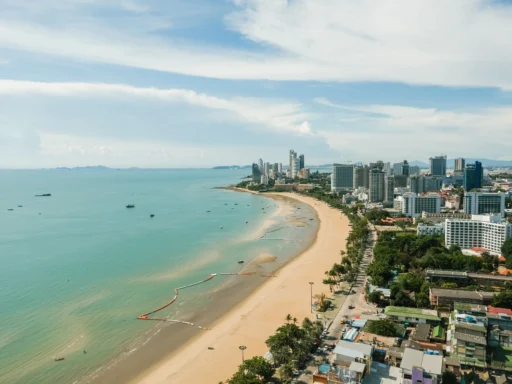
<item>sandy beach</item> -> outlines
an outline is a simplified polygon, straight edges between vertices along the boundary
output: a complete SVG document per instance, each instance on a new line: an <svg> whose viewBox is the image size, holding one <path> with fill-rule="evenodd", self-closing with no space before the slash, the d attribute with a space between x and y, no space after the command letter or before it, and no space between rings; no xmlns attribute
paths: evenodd
<svg viewBox="0 0 512 384"><path fill-rule="evenodd" d="M276 277L265 282L233 309L223 316L212 325L210 330L197 335L150 371L144 373L133 382L149 384L163 383L182 384L187 383L216 384L229 378L236 370L241 361L240 345L246 345L245 357L262 356L268 351L265 341L284 321L286 315L290 314L300 320L310 315L310 281L314 282L312 294L329 293L328 287L322 284L324 272L340 259L340 252L345 246L345 240L349 230L347 218L325 204L309 197L287 193L264 195L270 197L277 195L288 197L312 206L317 213L320 222L316 239L309 248L295 258L276 273Z"/></svg>

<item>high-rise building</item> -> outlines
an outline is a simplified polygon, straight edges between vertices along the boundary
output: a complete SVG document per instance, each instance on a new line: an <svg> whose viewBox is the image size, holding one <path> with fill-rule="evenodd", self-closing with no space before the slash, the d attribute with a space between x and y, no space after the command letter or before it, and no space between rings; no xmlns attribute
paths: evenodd
<svg viewBox="0 0 512 384"><path fill-rule="evenodd" d="M260 172L264 172L264 167L263 160L260 158L258 161L258 165Z"/></svg>
<svg viewBox="0 0 512 384"><path fill-rule="evenodd" d="M264 185L268 185L268 179L269 179L267 175L266 174L262 174L260 178L260 183Z"/></svg>
<svg viewBox="0 0 512 384"><path fill-rule="evenodd" d="M363 187L368 189L369 187L370 169L371 168L367 165L364 165L363 168Z"/></svg>
<svg viewBox="0 0 512 384"><path fill-rule="evenodd" d="M351 188L356 189L362 187L366 187L364 181L365 179L364 174L365 168L362 166L354 166L353 169L353 187Z"/></svg>
<svg viewBox="0 0 512 384"><path fill-rule="evenodd" d="M274 180L276 179L276 173L278 172L273 169L270 169L269 171L268 178Z"/></svg>
<svg viewBox="0 0 512 384"><path fill-rule="evenodd" d="M493 214L497 215L504 216L505 208L505 202L506 194L504 193L471 192L466 192L464 196L464 203L463 205L465 213L470 214L478 215L483 214Z"/></svg>
<svg viewBox="0 0 512 384"><path fill-rule="evenodd" d="M408 182L409 191L418 194L423 193L426 191L425 186L425 177L423 176L415 175L409 177Z"/></svg>
<svg viewBox="0 0 512 384"><path fill-rule="evenodd" d="M378 168L374 168L370 170L369 177L369 203L376 202L382 202L384 199L384 172Z"/></svg>
<svg viewBox="0 0 512 384"><path fill-rule="evenodd" d="M303 168L298 172L298 176L302 179L309 179L310 173L310 169L308 168Z"/></svg>
<svg viewBox="0 0 512 384"><path fill-rule="evenodd" d="M279 172L279 167L278 163L274 163L272 167L272 168L275 172Z"/></svg>
<svg viewBox="0 0 512 384"><path fill-rule="evenodd" d="M464 189L469 192L473 189L477 189L482 187L483 174L483 170L481 162L475 160L475 164L467 164L464 170L464 182L463 180Z"/></svg>
<svg viewBox="0 0 512 384"><path fill-rule="evenodd" d="M411 192L408 192L403 195L395 199L394 206L401 211L404 215L412 217L417 217L421 216L422 212L433 213L439 213L441 208L441 196L437 193L430 193L421 196Z"/></svg>
<svg viewBox="0 0 512 384"><path fill-rule="evenodd" d="M261 179L261 173L259 165L255 163L253 163L252 166L252 180L259 183Z"/></svg>
<svg viewBox="0 0 512 384"><path fill-rule="evenodd" d="M297 177L299 171L300 163L299 158L295 157L296 158L293 158L292 162L291 177L293 178Z"/></svg>
<svg viewBox="0 0 512 384"><path fill-rule="evenodd" d="M301 154L299 157L299 170L303 169L304 167L305 169L305 161L304 154Z"/></svg>
<svg viewBox="0 0 512 384"><path fill-rule="evenodd" d="M387 176L388 174L388 176L392 174L392 170L390 162L385 162L387 163L384 163L383 171L384 171Z"/></svg>
<svg viewBox="0 0 512 384"><path fill-rule="evenodd" d="M296 172L294 176L292 170L294 161L297 159L297 155L295 151L294 150L290 150L289 153L289 169L290 177L294 178L296 176Z"/></svg>
<svg viewBox="0 0 512 384"><path fill-rule="evenodd" d="M395 175L400 175L401 173L401 171L402 163L394 163L392 167L392 173Z"/></svg>
<svg viewBox="0 0 512 384"><path fill-rule="evenodd" d="M341 191L352 190L354 184L353 180L354 174L354 164L333 164L333 169L331 177L331 191L336 192Z"/></svg>
<svg viewBox="0 0 512 384"><path fill-rule="evenodd" d="M437 191L441 190L442 184L442 179L441 177L431 176L425 176L424 179L425 192L433 191Z"/></svg>
<svg viewBox="0 0 512 384"><path fill-rule="evenodd" d="M378 160L378 161L374 163L370 163L369 166L371 169L376 168L380 170L381 171L383 171L384 167L384 162L382 160Z"/></svg>
<svg viewBox="0 0 512 384"><path fill-rule="evenodd" d="M281 173L283 172L282 167L282 163L278 163L278 167L277 171L280 173Z"/></svg>
<svg viewBox="0 0 512 384"><path fill-rule="evenodd" d="M445 155L443 156L438 156L432 157L428 160L430 160L430 174L433 176L440 176L444 177L446 174L446 164L447 156Z"/></svg>
<svg viewBox="0 0 512 384"><path fill-rule="evenodd" d="M407 187L407 182L408 178L406 175L396 174L392 177L394 177L394 186L398 188L403 188Z"/></svg>
<svg viewBox="0 0 512 384"><path fill-rule="evenodd" d="M270 164L269 162L265 162L264 165L264 171L263 173L268 176L268 175L270 168Z"/></svg>
<svg viewBox="0 0 512 384"><path fill-rule="evenodd" d="M418 166L410 166L409 169L409 176L418 175L421 173L420 167Z"/></svg>
<svg viewBox="0 0 512 384"><path fill-rule="evenodd" d="M454 173L460 175L461 175L464 173L465 167L465 159L463 158L457 158L456 160L455 158L454 169Z"/></svg>
<svg viewBox="0 0 512 384"><path fill-rule="evenodd" d="M386 175L384 179L384 201L388 203L393 203L394 199L394 177L390 175Z"/></svg>
<svg viewBox="0 0 512 384"><path fill-rule="evenodd" d="M498 215L472 215L471 220L465 219L447 219L445 222L445 244L447 248L453 245L458 245L464 249L470 249L474 247L483 248L495 254L500 254L502 245L508 238L512 237L512 225Z"/></svg>

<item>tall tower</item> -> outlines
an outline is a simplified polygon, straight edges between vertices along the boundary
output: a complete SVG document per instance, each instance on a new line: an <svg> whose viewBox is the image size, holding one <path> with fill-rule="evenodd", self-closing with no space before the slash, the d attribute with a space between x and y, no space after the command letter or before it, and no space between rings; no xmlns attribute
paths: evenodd
<svg viewBox="0 0 512 384"><path fill-rule="evenodd" d="M465 165L465 159L463 158L458 158L456 159L455 160L454 173L458 175L462 175L464 173Z"/></svg>
<svg viewBox="0 0 512 384"><path fill-rule="evenodd" d="M305 163L304 154L301 154L299 157L299 170L303 170L301 169L305 168Z"/></svg>
<svg viewBox="0 0 512 384"><path fill-rule="evenodd" d="M260 172L263 172L264 171L263 166L264 168L263 161L261 158L258 161L258 165Z"/></svg>
<svg viewBox="0 0 512 384"><path fill-rule="evenodd" d="M289 151L289 167L290 177L292 173L292 170L294 159L298 158L297 157L297 155L293 149Z"/></svg>
<svg viewBox="0 0 512 384"><path fill-rule="evenodd" d="M370 170L369 179L369 202L382 202L384 199L384 172L378 168L374 168Z"/></svg>
<svg viewBox="0 0 512 384"><path fill-rule="evenodd" d="M446 155L438 156L429 159L430 161L430 174L433 176L439 176L443 177L446 176L446 163L447 157Z"/></svg>

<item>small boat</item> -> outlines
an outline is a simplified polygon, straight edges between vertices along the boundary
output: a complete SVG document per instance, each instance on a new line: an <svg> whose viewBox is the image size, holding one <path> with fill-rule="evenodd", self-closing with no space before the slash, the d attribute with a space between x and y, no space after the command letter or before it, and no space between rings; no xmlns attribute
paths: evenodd
<svg viewBox="0 0 512 384"><path fill-rule="evenodd" d="M135 208L135 205L133 204L130 204L126 205L126 208Z"/></svg>
<svg viewBox="0 0 512 384"><path fill-rule="evenodd" d="M242 264L245 262L243 260L239 260L238 263L238 264Z"/></svg>
<svg viewBox="0 0 512 384"><path fill-rule="evenodd" d="M228 205L226 202L224 205Z"/></svg>
<svg viewBox="0 0 512 384"><path fill-rule="evenodd" d="M247 224L248 222L249 221L244 222Z"/></svg>
<svg viewBox="0 0 512 384"><path fill-rule="evenodd" d="M51 195L51 193L44 193L46 194L42 194L34 195L37 197L50 197Z"/></svg>
<svg viewBox="0 0 512 384"><path fill-rule="evenodd" d="M150 214L150 218L153 218L155 215L154 214Z"/></svg>
<svg viewBox="0 0 512 384"><path fill-rule="evenodd" d="M24 206L22 205L18 205L18 208L22 208Z"/></svg>
<svg viewBox="0 0 512 384"><path fill-rule="evenodd" d="M64 357L58 357L54 358L54 361L58 362L59 361L63 361L64 359Z"/></svg>
<svg viewBox="0 0 512 384"><path fill-rule="evenodd" d="M220 226L220 229L223 229L223 226Z"/></svg>
<svg viewBox="0 0 512 384"><path fill-rule="evenodd" d="M205 211L208 213L210 213L210 210L207 210L209 211Z"/></svg>
<svg viewBox="0 0 512 384"><path fill-rule="evenodd" d="M208 350L214 350L214 348L212 347L208 347Z"/></svg>
<svg viewBox="0 0 512 384"><path fill-rule="evenodd" d="M233 204L236 205L238 205L238 203Z"/></svg>
<svg viewBox="0 0 512 384"><path fill-rule="evenodd" d="M13 211L13 209L11 208L9 209L7 210L9 211Z"/></svg>

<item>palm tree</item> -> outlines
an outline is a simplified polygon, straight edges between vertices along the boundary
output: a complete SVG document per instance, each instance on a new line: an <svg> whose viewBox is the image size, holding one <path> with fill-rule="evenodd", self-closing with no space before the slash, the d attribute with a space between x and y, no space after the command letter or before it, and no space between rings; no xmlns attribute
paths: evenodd
<svg viewBox="0 0 512 384"><path fill-rule="evenodd" d="M295 316L293 319L293 324L297 324L297 319Z"/></svg>
<svg viewBox="0 0 512 384"><path fill-rule="evenodd" d="M289 313L285 318L286 321L289 325L290 321L292 321L292 317Z"/></svg>

